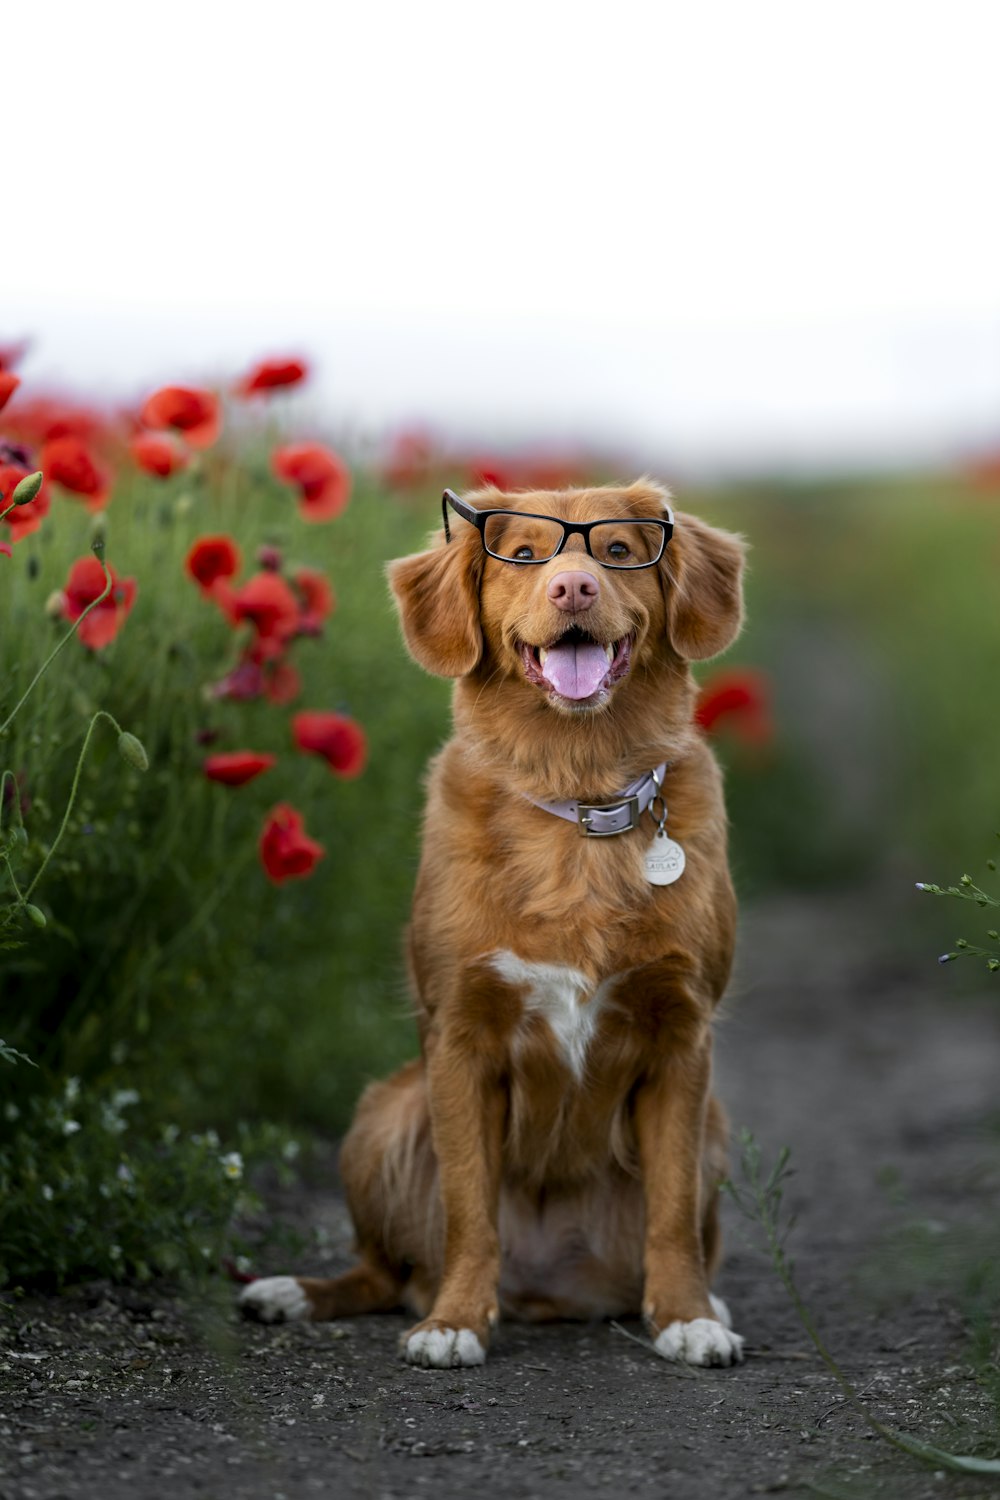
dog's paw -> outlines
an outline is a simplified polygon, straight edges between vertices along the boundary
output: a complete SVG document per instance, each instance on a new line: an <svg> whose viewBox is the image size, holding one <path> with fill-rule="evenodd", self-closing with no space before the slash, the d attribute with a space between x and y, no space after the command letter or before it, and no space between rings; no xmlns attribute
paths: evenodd
<svg viewBox="0 0 1000 1500"><path fill-rule="evenodd" d="M439 1326L418 1327L402 1337L402 1355L408 1363L426 1368L449 1368L482 1365L486 1358L486 1350L476 1333L470 1329Z"/></svg>
<svg viewBox="0 0 1000 1500"><path fill-rule="evenodd" d="M719 1321L707 1318L699 1318L688 1322L676 1321L664 1328L656 1338L654 1346L656 1353L667 1360L702 1366L728 1366L741 1362L743 1358L743 1338ZM714 1307L719 1300L712 1298ZM728 1310L722 1305L728 1318Z"/></svg>
<svg viewBox="0 0 1000 1500"><path fill-rule="evenodd" d="M245 1287L238 1300L240 1311L247 1317L268 1323L300 1320L309 1317L312 1305L296 1278L289 1276L276 1276L256 1279Z"/></svg>

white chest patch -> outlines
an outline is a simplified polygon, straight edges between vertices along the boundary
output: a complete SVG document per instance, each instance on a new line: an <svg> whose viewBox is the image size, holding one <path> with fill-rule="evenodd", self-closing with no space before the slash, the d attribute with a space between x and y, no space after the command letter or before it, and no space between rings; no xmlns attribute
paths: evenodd
<svg viewBox="0 0 1000 1500"><path fill-rule="evenodd" d="M513 985L526 989L524 1004L526 1012L542 1016L555 1036L566 1064L577 1079L582 1079L588 1049L606 1001L607 982L595 989L591 980L581 972L564 965L527 962L506 949L491 956L490 962L498 975Z"/></svg>

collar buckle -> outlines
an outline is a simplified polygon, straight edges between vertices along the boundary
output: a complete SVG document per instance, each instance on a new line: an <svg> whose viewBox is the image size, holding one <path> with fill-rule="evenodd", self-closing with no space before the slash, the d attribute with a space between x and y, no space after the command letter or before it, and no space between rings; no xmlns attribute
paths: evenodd
<svg viewBox="0 0 1000 1500"><path fill-rule="evenodd" d="M603 804L577 803L578 833L584 837L610 837L637 828L641 815L638 794L634 794L615 802Z"/></svg>

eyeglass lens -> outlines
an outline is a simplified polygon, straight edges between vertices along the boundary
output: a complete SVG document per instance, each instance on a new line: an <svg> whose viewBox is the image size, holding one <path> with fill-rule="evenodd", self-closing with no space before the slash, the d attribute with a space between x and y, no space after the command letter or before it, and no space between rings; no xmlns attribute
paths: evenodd
<svg viewBox="0 0 1000 1500"><path fill-rule="evenodd" d="M483 528L486 550L496 557L513 562L540 562L549 560L558 552L564 533L562 523L547 518L505 514L488 517ZM601 564L622 568L647 566L658 559L663 550L664 534L662 527L638 521L621 520L597 523L589 532L590 554ZM583 551L583 538L578 534L571 534L566 545L571 551L575 545Z"/></svg>

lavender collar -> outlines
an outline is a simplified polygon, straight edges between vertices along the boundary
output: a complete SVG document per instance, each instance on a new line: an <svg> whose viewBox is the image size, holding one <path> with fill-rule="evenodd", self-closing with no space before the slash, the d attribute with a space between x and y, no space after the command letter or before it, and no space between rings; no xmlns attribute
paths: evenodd
<svg viewBox="0 0 1000 1500"><path fill-rule="evenodd" d="M576 800L544 801L530 797L526 798L539 808L566 820L577 824L581 835L587 837L607 837L636 828L641 816L657 798L667 769L667 762L662 764L630 784L616 799L606 803L590 804Z"/></svg>

